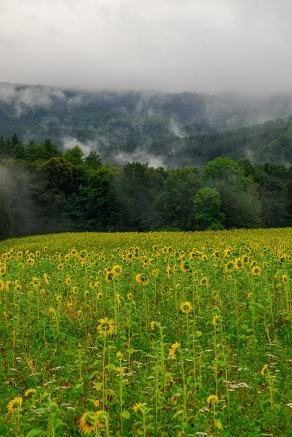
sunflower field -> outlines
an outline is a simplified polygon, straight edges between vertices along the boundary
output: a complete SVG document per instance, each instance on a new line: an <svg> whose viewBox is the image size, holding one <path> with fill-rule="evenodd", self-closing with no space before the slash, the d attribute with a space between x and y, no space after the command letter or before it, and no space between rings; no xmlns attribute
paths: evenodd
<svg viewBox="0 0 292 437"><path fill-rule="evenodd" d="M180 233L171 232L149 233L101 233L59 234L8 240L0 243L0 436L47 437L92 435L97 436L291 436L292 388L291 319L292 229L257 230L244 231Z"/></svg>

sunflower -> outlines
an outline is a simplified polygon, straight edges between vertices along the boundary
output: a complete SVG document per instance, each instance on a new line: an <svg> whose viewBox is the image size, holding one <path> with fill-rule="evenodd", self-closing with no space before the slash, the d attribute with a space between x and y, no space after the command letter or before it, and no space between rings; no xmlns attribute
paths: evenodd
<svg viewBox="0 0 292 437"><path fill-rule="evenodd" d="M219 399L217 395L209 395L207 399L207 402L209 406L212 406L219 401Z"/></svg>
<svg viewBox="0 0 292 437"><path fill-rule="evenodd" d="M200 281L200 285L204 287L208 286L208 284L209 282L207 277L203 277Z"/></svg>
<svg viewBox="0 0 292 437"><path fill-rule="evenodd" d="M187 301L185 302L183 302L180 306L180 308L181 312L187 314L191 312L193 308L191 302Z"/></svg>
<svg viewBox="0 0 292 437"><path fill-rule="evenodd" d="M83 313L83 312L80 308L79 310L77 310L76 314L79 319L82 315Z"/></svg>
<svg viewBox="0 0 292 437"><path fill-rule="evenodd" d="M149 282L147 277L146 274L142 273L143 274L137 274L135 277L136 282L139 284L144 286L148 284L148 282Z"/></svg>
<svg viewBox="0 0 292 437"><path fill-rule="evenodd" d="M114 273L110 271L109 270L106 274L106 278L105 278L107 282L111 282L114 278Z"/></svg>
<svg viewBox="0 0 292 437"><path fill-rule="evenodd" d="M243 263L244 264L241 258L236 258L234 261L233 266L234 264L234 269L238 271L241 271L243 267Z"/></svg>
<svg viewBox="0 0 292 437"><path fill-rule="evenodd" d="M224 258L228 257L231 253L232 252L232 248L230 247L228 247L224 249Z"/></svg>
<svg viewBox="0 0 292 437"><path fill-rule="evenodd" d="M288 278L287 275L283 274L281 278L282 283L285 284L286 284Z"/></svg>
<svg viewBox="0 0 292 437"><path fill-rule="evenodd" d="M259 276L261 274L261 270L259 266L255 265L251 268L251 270L252 274L256 276Z"/></svg>
<svg viewBox="0 0 292 437"><path fill-rule="evenodd" d="M181 262L180 267L179 265L181 271L184 272L189 272L190 270L190 265L188 261L186 261L182 263Z"/></svg>
<svg viewBox="0 0 292 437"><path fill-rule="evenodd" d="M24 394L25 398L28 398L34 395L35 393L36 395L36 389L30 388L26 390Z"/></svg>
<svg viewBox="0 0 292 437"><path fill-rule="evenodd" d="M70 287L71 281L70 275L66 275L65 283L68 287L69 285Z"/></svg>
<svg viewBox="0 0 292 437"><path fill-rule="evenodd" d="M18 291L22 290L22 288L21 284L17 279L15 282L15 290ZM1 287L0 285L0 289L1 291Z"/></svg>
<svg viewBox="0 0 292 437"><path fill-rule="evenodd" d="M233 261L228 261L226 264L225 263L223 268L225 273L227 273L233 270L234 266L234 265Z"/></svg>
<svg viewBox="0 0 292 437"><path fill-rule="evenodd" d="M176 343L171 344L171 346L170 346L168 354L169 358L174 360L176 357L176 353L177 351L180 347L181 346L179 342L174 342Z"/></svg>
<svg viewBox="0 0 292 437"><path fill-rule="evenodd" d="M215 328L217 324L220 320L220 316L218 315L214 315L212 318L212 324Z"/></svg>
<svg viewBox="0 0 292 437"><path fill-rule="evenodd" d="M140 402L136 403L133 407L133 410L136 412L140 412L138 411L144 412L145 410L145 404Z"/></svg>
<svg viewBox="0 0 292 437"><path fill-rule="evenodd" d="M218 250L214 250L211 254L211 258L214 259L219 257L219 253Z"/></svg>
<svg viewBox="0 0 292 437"><path fill-rule="evenodd" d="M167 264L166 269L166 271L169 278L172 274L172 270L170 264Z"/></svg>
<svg viewBox="0 0 292 437"><path fill-rule="evenodd" d="M20 410L23 400L24 399L20 396L17 396L8 403L7 408L10 413L14 413L15 412Z"/></svg>
<svg viewBox="0 0 292 437"><path fill-rule="evenodd" d="M5 285L4 281L0 280L0 291L3 291L5 289Z"/></svg>
<svg viewBox="0 0 292 437"><path fill-rule="evenodd" d="M263 376L266 374L269 368L269 365L268 364L264 364L264 365L260 371L260 375Z"/></svg>
<svg viewBox="0 0 292 437"><path fill-rule="evenodd" d="M103 411L91 412L93 411L88 411L83 414L81 418L79 423L80 429L80 431L86 434L89 434L98 430L105 429L106 427L106 419L105 414L107 414Z"/></svg>
<svg viewBox="0 0 292 437"><path fill-rule="evenodd" d="M27 260L27 264L31 266L33 266L35 262L33 258L28 258Z"/></svg>
<svg viewBox="0 0 292 437"><path fill-rule="evenodd" d="M127 299L130 301L134 300L133 299L133 295L130 291L128 294L127 292Z"/></svg>
<svg viewBox="0 0 292 437"><path fill-rule="evenodd" d="M123 270L121 266L119 265L114 265L112 268L112 273L113 271L114 275L118 276L119 275L124 272L123 271Z"/></svg>
<svg viewBox="0 0 292 437"><path fill-rule="evenodd" d="M99 324L97 328L97 332L102 335L106 336L108 335L112 335L115 331L116 328L114 323L112 319L105 318L99 320Z"/></svg>

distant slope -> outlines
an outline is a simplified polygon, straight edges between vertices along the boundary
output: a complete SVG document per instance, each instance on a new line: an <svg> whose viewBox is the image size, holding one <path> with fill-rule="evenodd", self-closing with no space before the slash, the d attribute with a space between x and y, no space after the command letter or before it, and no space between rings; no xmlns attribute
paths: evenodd
<svg viewBox="0 0 292 437"><path fill-rule="evenodd" d="M245 98L232 95L219 96L201 95L192 93L169 94L146 92L114 92L106 91L90 93L73 90L65 90L41 86L14 85L4 83L0 85L0 135L7 137L15 133L25 142L32 140L42 141L47 137L63 148L68 148L77 144L86 152L92 149L97 150L103 160L110 162L124 163L128 161L143 161L155 166L199 165L216 156L224 154L234 157L248 156L255 161L272 160L282 163L291 163L291 124L290 120L270 122L261 126L244 127L279 118L285 118L292 114L292 98L281 96L266 98Z"/></svg>

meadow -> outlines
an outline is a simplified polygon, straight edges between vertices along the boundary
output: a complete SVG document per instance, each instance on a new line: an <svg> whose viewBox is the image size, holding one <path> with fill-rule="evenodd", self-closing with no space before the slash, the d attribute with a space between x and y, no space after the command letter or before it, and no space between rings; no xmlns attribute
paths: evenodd
<svg viewBox="0 0 292 437"><path fill-rule="evenodd" d="M0 386L0 436L130 436L292 436L291 316L292 228L284 229L183 233L102 233L58 234L7 240L0 243Z"/></svg>

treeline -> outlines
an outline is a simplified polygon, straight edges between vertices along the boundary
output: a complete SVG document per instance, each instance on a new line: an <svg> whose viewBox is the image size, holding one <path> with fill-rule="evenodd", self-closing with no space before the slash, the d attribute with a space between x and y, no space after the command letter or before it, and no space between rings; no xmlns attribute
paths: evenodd
<svg viewBox="0 0 292 437"><path fill-rule="evenodd" d="M49 140L41 144L34 143L24 144L14 135L8 139L0 138L0 238L38 233L73 231L115 231L194 230L236 228L279 227L292 225L292 168L270 163L262 165L252 165L246 158L236 161L228 157L218 157L200 168L187 167L176 169L153 168L137 162L130 163L122 167L105 165L94 151L85 157L78 146L63 152Z"/></svg>

